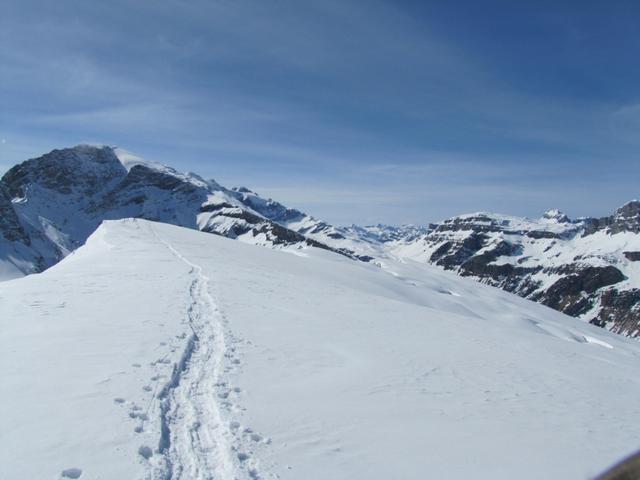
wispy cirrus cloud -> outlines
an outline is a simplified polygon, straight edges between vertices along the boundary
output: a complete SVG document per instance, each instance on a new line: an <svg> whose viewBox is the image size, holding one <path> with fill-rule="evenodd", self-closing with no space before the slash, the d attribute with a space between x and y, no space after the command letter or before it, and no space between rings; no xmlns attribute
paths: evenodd
<svg viewBox="0 0 640 480"><path fill-rule="evenodd" d="M284 195L286 201L305 203L331 221L352 214L352 221L379 215L379 221L421 221L468 210L493 209L530 215L550 206L600 211L636 194L633 182L637 180L637 97L633 81L621 86L613 55L582 58L594 43L618 36L584 35L586 20L559 6L543 14L533 8L526 16L504 7L498 17L472 3L450 10L443 5L374 1L184 1L95 2L27 0L8 4L0 18L0 136L8 140L0 149L0 163L10 164L49 149L89 139L100 143L117 144L146 157L218 178L221 182L250 184ZM599 75L605 62L612 76ZM628 65L626 74L632 78L636 71ZM318 193L312 203L309 192Z"/></svg>

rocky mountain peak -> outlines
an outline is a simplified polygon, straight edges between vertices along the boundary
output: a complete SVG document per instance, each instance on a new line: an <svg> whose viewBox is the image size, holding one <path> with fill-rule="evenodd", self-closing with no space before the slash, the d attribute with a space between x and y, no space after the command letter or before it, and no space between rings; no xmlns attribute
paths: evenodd
<svg viewBox="0 0 640 480"><path fill-rule="evenodd" d="M567 223L571 220L563 212L558 209L551 209L546 211L543 215L543 219L548 220L554 221L558 223Z"/></svg>
<svg viewBox="0 0 640 480"><path fill-rule="evenodd" d="M2 180L12 198L26 197L28 185L38 185L44 188L63 194L77 193L86 196L93 195L114 179L124 178L127 172L117 157L113 148L106 146L79 145L74 147L52 151L40 157L28 160L15 166L5 173Z"/></svg>
<svg viewBox="0 0 640 480"><path fill-rule="evenodd" d="M19 221L19 219L13 208L10 196L8 190L4 184L0 181L0 237L4 237L7 241L19 241L25 244L29 244L30 242L29 238Z"/></svg>
<svg viewBox="0 0 640 480"><path fill-rule="evenodd" d="M634 200L627 203L615 211L613 215L595 220L591 221L597 225L597 229L604 230L611 235L624 232L640 233L640 201Z"/></svg>
<svg viewBox="0 0 640 480"><path fill-rule="evenodd" d="M614 215L617 217L630 219L631 218L640 218L640 201L636 200L632 200L616 210Z"/></svg>

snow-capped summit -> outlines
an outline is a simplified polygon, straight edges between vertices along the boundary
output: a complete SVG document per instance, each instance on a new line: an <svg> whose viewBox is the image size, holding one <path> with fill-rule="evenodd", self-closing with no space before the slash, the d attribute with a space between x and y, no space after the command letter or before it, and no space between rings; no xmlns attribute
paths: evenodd
<svg viewBox="0 0 640 480"><path fill-rule="evenodd" d="M570 220L565 214L558 209L551 209L546 211L543 215L543 219L557 222L558 223L568 223Z"/></svg>

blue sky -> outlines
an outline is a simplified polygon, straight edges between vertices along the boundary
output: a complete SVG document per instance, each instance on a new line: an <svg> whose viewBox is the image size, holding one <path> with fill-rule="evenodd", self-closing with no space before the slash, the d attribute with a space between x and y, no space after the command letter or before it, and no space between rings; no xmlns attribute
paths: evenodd
<svg viewBox="0 0 640 480"><path fill-rule="evenodd" d="M226 186L243 185L334 223L425 223L461 213L482 210L534 217L555 206L572 216L603 215L640 194L640 4L636 2L353 1L225 0L48 1L10 0L3 2L0 23L0 170L54 148L89 142L118 145L141 156L213 178Z"/></svg>

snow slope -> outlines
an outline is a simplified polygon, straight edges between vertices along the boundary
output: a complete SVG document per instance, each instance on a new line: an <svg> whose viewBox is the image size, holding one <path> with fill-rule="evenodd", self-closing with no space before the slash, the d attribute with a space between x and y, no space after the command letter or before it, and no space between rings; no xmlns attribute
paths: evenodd
<svg viewBox="0 0 640 480"><path fill-rule="evenodd" d="M640 344L531 302L420 263L386 261L383 269L318 249L275 251L184 228L141 220L105 221L84 245L46 272L0 283L0 363L4 368L0 405L0 478L163 479L301 479L546 478L585 479L637 447Z"/></svg>

